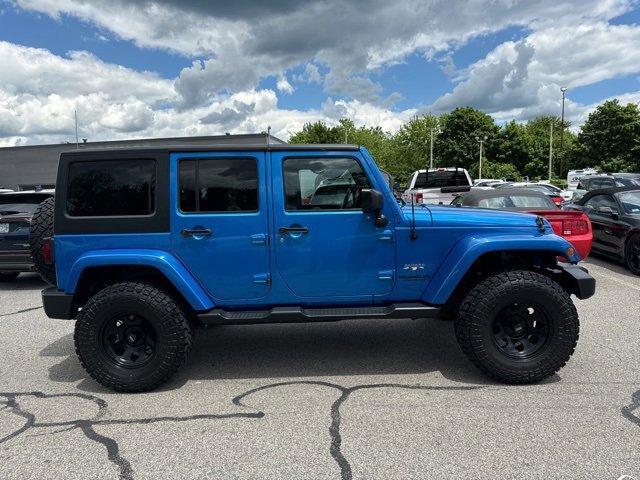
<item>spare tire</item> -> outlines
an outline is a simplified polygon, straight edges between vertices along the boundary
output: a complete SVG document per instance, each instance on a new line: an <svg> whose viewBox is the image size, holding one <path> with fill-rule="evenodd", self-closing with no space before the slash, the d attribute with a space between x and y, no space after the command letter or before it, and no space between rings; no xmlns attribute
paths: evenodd
<svg viewBox="0 0 640 480"><path fill-rule="evenodd" d="M42 250L45 239L52 238L54 234L54 197L47 199L40 204L33 215L31 222L29 240L31 257L34 265L34 269L48 284L56 285L55 263L46 263Z"/></svg>

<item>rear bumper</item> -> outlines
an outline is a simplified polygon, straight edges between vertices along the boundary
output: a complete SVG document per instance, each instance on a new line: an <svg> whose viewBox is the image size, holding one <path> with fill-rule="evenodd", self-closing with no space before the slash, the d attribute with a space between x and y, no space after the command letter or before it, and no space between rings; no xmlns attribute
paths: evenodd
<svg viewBox="0 0 640 480"><path fill-rule="evenodd" d="M48 287L42 291L42 300L45 313L49 318L58 319L73 319L77 311L74 305L74 295L59 291L56 287Z"/></svg>
<svg viewBox="0 0 640 480"><path fill-rule="evenodd" d="M587 269L578 265L568 264L558 264L558 269L561 271L559 281L566 290L580 299L584 299L589 298L594 295L595 291L596 283L595 279L589 274Z"/></svg>
<svg viewBox="0 0 640 480"><path fill-rule="evenodd" d="M0 271L25 272L33 271L33 264L29 251L0 251Z"/></svg>

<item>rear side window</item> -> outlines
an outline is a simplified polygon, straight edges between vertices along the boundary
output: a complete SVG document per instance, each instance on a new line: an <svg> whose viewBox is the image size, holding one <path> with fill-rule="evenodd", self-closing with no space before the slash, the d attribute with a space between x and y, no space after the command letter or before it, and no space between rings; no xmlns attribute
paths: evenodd
<svg viewBox="0 0 640 480"><path fill-rule="evenodd" d="M184 159L179 162L179 202L180 210L187 213L217 213L258 212L258 166L255 158L210 158L206 159Z"/></svg>
<svg viewBox="0 0 640 480"><path fill-rule="evenodd" d="M147 216L153 214L155 210L155 188L156 166L155 160L147 159L132 159L128 160L91 161L71 163L69 167L68 184L66 207L68 215L76 217L107 216Z"/></svg>

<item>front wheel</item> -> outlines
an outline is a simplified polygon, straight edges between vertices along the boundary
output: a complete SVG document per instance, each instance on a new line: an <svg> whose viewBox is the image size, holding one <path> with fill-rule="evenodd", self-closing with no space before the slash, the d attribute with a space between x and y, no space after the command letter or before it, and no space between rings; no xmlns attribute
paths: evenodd
<svg viewBox="0 0 640 480"><path fill-rule="evenodd" d="M636 275L640 276L640 234L636 233L631 237L627 243L625 254L625 258L627 266L632 273Z"/></svg>
<svg viewBox="0 0 640 480"><path fill-rule="evenodd" d="M568 294L555 282L548 277L532 271L509 271L492 276L482 281L469 292L461 304L455 326L456 334L460 346L469 359L488 376L502 382L515 384L534 383L552 375L565 365L573 353L579 336L579 322L576 309Z"/></svg>
<svg viewBox="0 0 640 480"><path fill-rule="evenodd" d="M182 309L170 296L151 285L137 282L124 282L107 287L91 297L79 314L76 324L74 337L77 354L84 368L96 381L109 388L119 391L131 392L152 390L168 380L185 360L192 346L193 336L191 326Z"/></svg>

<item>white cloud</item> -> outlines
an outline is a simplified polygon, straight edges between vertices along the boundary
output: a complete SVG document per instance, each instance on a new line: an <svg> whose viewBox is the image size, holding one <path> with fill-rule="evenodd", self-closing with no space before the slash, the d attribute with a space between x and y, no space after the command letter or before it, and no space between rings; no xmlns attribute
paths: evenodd
<svg viewBox="0 0 640 480"><path fill-rule="evenodd" d="M498 119L524 119L543 114L558 114L561 99L560 86L569 87L569 98L572 89L631 74L640 71L640 28L636 26L615 25L600 22L590 25L550 27L534 32L523 40L503 43L485 57L468 68L460 83L450 92L425 109L436 112L446 111L461 105L471 105L493 114ZM574 103L568 103L572 112L581 111L582 107ZM579 122L581 117L577 115L569 119Z"/></svg>
<svg viewBox="0 0 640 480"><path fill-rule="evenodd" d="M443 64L448 74L455 76L456 87L424 110L445 111L460 105L473 105L491 113L499 120L559 112L559 85L575 88L618 76L640 72L640 26L609 25L608 20L632 8L632 0L540 0L524 1L408 0L402 1L364 0L360 2L275 0L271 2L201 2L194 0L142 0L138 2L85 0L13 0L15 5L62 20L68 15L96 25L107 37L130 40L142 48L163 49L183 56L193 62L173 80L107 63L87 52L71 52L63 58L46 50L0 42L0 135L5 143L62 141L73 133L73 110L78 109L82 135L94 140L137 137L257 132L271 125L275 134L283 138L309 121L336 122L341 116L350 116L360 125L379 125L391 132L417 112L415 108L397 112L392 107L402 95L385 91L374 75L414 54ZM481 60L462 70L452 63L450 53L468 41L513 26L524 28L526 38L501 44ZM293 94L296 82L321 83L329 97L321 107L306 110L280 109L276 92L257 87L265 77L276 77L279 94ZM580 122L591 106L573 103L569 93L568 118ZM293 67L305 73L290 77Z"/></svg>
<svg viewBox="0 0 640 480"><path fill-rule="evenodd" d="M322 79L319 70L318 66L312 63L308 63L305 67L305 72L308 83L320 83Z"/></svg>
<svg viewBox="0 0 640 480"><path fill-rule="evenodd" d="M292 94L295 90L293 86L291 85L286 77L287 76L280 76L277 82L277 88L280 92L288 94Z"/></svg>
<svg viewBox="0 0 640 480"><path fill-rule="evenodd" d="M276 92L267 89L259 90L250 89L231 94L212 97L209 102L186 109L176 102L178 98L172 82L147 73L142 73L107 63L87 54L72 54L67 58L57 56L46 50L29 48L0 41L0 54L6 61L7 68L0 69L0 146L30 143L56 143L73 140L75 133L74 110L77 110L81 137L93 140L222 134L226 132L235 133L253 133L266 130L270 125L274 135L287 139L290 131L301 129L305 123L320 120L335 123L340 116L328 115L328 109L312 109L304 111L279 108ZM339 110L354 118L358 124L380 125L389 130L397 129L414 111L396 112L380 107L359 102L342 100L333 102L333 114Z"/></svg>
<svg viewBox="0 0 640 480"><path fill-rule="evenodd" d="M437 52L446 52L472 38L502 30L509 26L522 26L533 30L607 20L629 9L632 0L538 0L532 1L496 0L489 2L460 0L406 1L365 0L358 2L345 2L341 0L312 0L308 2L277 0L270 2L205 2L174 0L127 2L123 0L14 0L17 5L58 18L62 15L70 15L93 23L143 47L160 48L180 53L189 57L206 59L184 70L176 83L176 89L183 98L183 108L189 108L211 99L222 92L232 92L255 88L261 79L313 61L328 67L325 85L328 93L347 96L363 101L381 101L378 85L367 77L370 72L402 61L411 53L418 52L431 59Z"/></svg>

